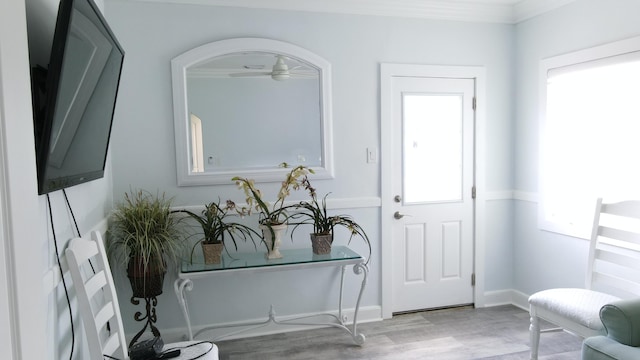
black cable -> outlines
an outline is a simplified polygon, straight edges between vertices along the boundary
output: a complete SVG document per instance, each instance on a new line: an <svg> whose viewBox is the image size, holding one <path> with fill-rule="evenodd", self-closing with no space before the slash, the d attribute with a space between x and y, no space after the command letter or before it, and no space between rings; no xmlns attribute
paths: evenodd
<svg viewBox="0 0 640 360"><path fill-rule="evenodd" d="M179 349L184 349L195 346L207 343L211 345L211 346L207 351L200 355L194 358L188 359L189 360L195 360L200 358L207 354L213 350L214 345L212 342L206 341L203 341L195 343L184 346L170 348L165 350L159 354L157 355L160 359L162 355L174 350ZM109 355L103 354L103 357L106 358L113 360L121 360L117 358Z"/></svg>
<svg viewBox="0 0 640 360"><path fill-rule="evenodd" d="M81 233L78 226L76 219L65 189L63 187L62 191L67 205L67 207L72 217L73 221L77 234L78 237L82 237ZM96 271L91 259L88 259L89 264L94 275L96 274ZM110 322L106 322L106 329L109 335L111 334L111 329Z"/></svg>
<svg viewBox="0 0 640 360"><path fill-rule="evenodd" d="M71 214L76 230L78 237L81 237L81 235L76 219L71 206L65 190L66 189L62 189L63 194L66 201L67 206Z"/></svg>
<svg viewBox="0 0 640 360"><path fill-rule="evenodd" d="M75 335L73 317L71 305L68 290L61 265L59 251L55 231L50 199L49 194L46 194L50 220L56 255L57 262L63 286L68 307L69 313L71 332L72 337L71 340L71 347L69 359L72 360L75 344Z"/></svg>
<svg viewBox="0 0 640 360"><path fill-rule="evenodd" d="M178 349L184 349L195 346L207 343L211 345L211 347L205 352L196 357L189 359L190 360L195 360L200 358L204 356L213 350L214 345L212 342L208 341L201 341L199 342L194 343L184 346L178 347L174 347L167 349L164 350L160 355L164 354L171 351Z"/></svg>
<svg viewBox="0 0 640 360"><path fill-rule="evenodd" d="M81 233L78 226L73 210L70 203L67 195L65 189L62 189L63 194L67 205L67 207L72 217L72 218L76 231L78 237L82 237ZM88 259L89 264L92 270L93 274L96 274L96 271L92 262L91 259Z"/></svg>

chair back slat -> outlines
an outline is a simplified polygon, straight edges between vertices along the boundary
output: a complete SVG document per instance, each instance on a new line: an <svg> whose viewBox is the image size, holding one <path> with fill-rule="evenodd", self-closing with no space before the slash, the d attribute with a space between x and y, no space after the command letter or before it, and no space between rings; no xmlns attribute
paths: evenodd
<svg viewBox="0 0 640 360"><path fill-rule="evenodd" d="M96 243L89 241L83 241L81 242L76 242L73 247L73 250L76 263L80 265L83 265L98 254L98 247Z"/></svg>
<svg viewBox="0 0 640 360"><path fill-rule="evenodd" d="M117 332L113 332L103 343L103 348L102 353L107 355L112 356L118 352L121 348L121 344L119 338L121 333Z"/></svg>
<svg viewBox="0 0 640 360"><path fill-rule="evenodd" d="M82 238L75 238L70 241L65 253L70 272L77 295L79 312L84 324L89 351L91 359L102 359L104 354L120 359L128 360L128 354L118 302L113 281L102 238L99 233L93 231L91 240ZM109 323L110 331L107 331L105 324Z"/></svg>
<svg viewBox="0 0 640 360"><path fill-rule="evenodd" d="M625 201L614 203L603 204L601 212L610 214L633 218L640 219L640 201L631 200L629 201Z"/></svg>
<svg viewBox="0 0 640 360"><path fill-rule="evenodd" d="M94 317L95 319L96 326L99 330L100 329L113 318L114 314L114 312L113 303L110 301L104 305L98 312Z"/></svg>
<svg viewBox="0 0 640 360"><path fill-rule="evenodd" d="M605 238L626 242L630 244L634 244L640 247L640 234L638 233L626 230L613 228L608 226L599 226L599 236Z"/></svg>
<svg viewBox="0 0 640 360"><path fill-rule="evenodd" d="M84 285L86 291L89 298L92 299L96 296L97 293L105 288L106 284L106 278L103 270L98 272L87 280Z"/></svg>
<svg viewBox="0 0 640 360"><path fill-rule="evenodd" d="M637 271L640 271L640 261L638 261L638 258L631 256L624 255L616 252L597 249L597 253L596 257L597 261L601 261L605 263L614 264L618 266L626 268ZM598 268L598 263L594 264L594 268Z"/></svg>
<svg viewBox="0 0 640 360"><path fill-rule="evenodd" d="M586 288L603 291L624 298L635 296L640 296L640 201L627 201L615 203L603 204L602 199L598 199L595 213L589 255L587 281Z"/></svg>
<svg viewBox="0 0 640 360"><path fill-rule="evenodd" d="M595 284L601 284L600 286L609 294L623 298L640 297L640 284L631 280L609 274L599 273L595 273L593 276Z"/></svg>

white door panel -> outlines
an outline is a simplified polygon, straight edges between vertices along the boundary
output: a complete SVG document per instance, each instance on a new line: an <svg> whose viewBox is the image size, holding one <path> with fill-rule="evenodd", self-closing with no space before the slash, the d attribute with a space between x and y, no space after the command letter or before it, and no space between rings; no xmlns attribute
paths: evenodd
<svg viewBox="0 0 640 360"><path fill-rule="evenodd" d="M399 77L392 80L393 91L392 114L394 123L393 138L393 172L399 175L393 178L393 193L397 195L393 209L397 215L393 225L393 241L397 256L394 260L393 311L398 312L473 303L473 201L472 197L473 177L473 135L474 115L473 111L474 79Z"/></svg>

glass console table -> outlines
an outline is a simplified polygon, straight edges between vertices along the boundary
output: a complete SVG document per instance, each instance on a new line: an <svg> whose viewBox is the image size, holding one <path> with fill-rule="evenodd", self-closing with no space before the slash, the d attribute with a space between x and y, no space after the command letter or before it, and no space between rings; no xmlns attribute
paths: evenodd
<svg viewBox="0 0 640 360"><path fill-rule="evenodd" d="M223 252L221 264L206 265L201 258L196 260L192 263L186 260L181 263L174 286L175 293L182 308L188 331L189 340L193 340L194 336L208 330L227 327L253 326L212 339L217 340L230 336L239 334L271 323L283 325L319 325L335 327L345 330L353 339L356 344L361 345L365 342L365 335L357 332L357 317L362 295L367 282L368 268L363 257L345 246L333 246L330 254L322 255L313 254L311 248L301 249L282 249L283 258L267 260L264 253L260 252L242 253L232 253L233 258ZM292 270L325 267L341 267L339 303L338 315L327 313L321 313L285 320L277 320L272 304L267 321L242 323L230 325L212 326L203 328L194 335L192 331L190 317L185 292L193 290L193 280L225 274L235 274L257 272ZM353 264L353 272L357 275L362 274L363 278L357 299L351 329L347 324L347 316L343 314L343 294L344 280L346 267ZM321 316L328 316L332 322L300 322L300 320Z"/></svg>

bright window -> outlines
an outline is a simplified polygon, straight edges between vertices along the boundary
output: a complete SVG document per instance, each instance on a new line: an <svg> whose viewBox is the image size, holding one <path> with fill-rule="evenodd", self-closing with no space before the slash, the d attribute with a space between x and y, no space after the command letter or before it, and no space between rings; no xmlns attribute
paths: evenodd
<svg viewBox="0 0 640 360"><path fill-rule="evenodd" d="M546 103L541 130L541 167L540 226L544 229L582 238L589 238L596 197L602 197L610 201L640 198L640 51L640 39L633 39L543 61L542 68L544 79L542 98Z"/></svg>

